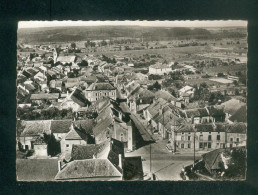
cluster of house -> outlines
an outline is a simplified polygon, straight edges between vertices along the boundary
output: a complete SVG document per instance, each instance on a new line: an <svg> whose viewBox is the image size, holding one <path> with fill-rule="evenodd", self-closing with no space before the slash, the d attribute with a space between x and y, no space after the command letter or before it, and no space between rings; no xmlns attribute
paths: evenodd
<svg viewBox="0 0 258 195"><path fill-rule="evenodd" d="M147 87L155 82L149 80L146 74L132 72L132 66L128 64L116 66L91 55L84 56L83 60L87 61L88 66L83 67L77 64L83 59L75 55L62 55L54 49L53 55L48 57L35 57L29 60L30 66L24 66L18 71L17 84L18 101L22 97L29 97L28 102L22 102L18 106L28 106L35 107L39 110L39 106L46 104L59 110L72 109L74 115L68 120L33 120L23 121L17 137L17 149L24 151L32 150L35 152L28 159L17 159L17 165L18 179L27 180L21 173L27 169L35 167L35 163L41 160L50 166L57 167L49 180L122 180L129 180L142 179L143 175L141 157L125 157L124 150L132 151L146 144L154 141L151 135L157 133L164 139L168 140L167 148L172 151L207 150L246 145L246 104L233 99L218 106L211 106L202 108L184 109L182 105L189 103L189 99L194 95L194 87L186 86L179 90L179 99L164 90L152 91ZM149 68L153 74L163 74L171 70L172 64L168 65L156 65ZM55 65L46 63L51 57ZM87 117L89 112L97 114L93 117ZM23 167L26 160L29 162L27 168ZM67 77L71 71L74 75L73 77ZM35 177L32 172L26 177ZM37 174L47 175L34 170ZM37 58L37 63L33 63L34 58ZM45 165L39 162L39 167Z"/></svg>

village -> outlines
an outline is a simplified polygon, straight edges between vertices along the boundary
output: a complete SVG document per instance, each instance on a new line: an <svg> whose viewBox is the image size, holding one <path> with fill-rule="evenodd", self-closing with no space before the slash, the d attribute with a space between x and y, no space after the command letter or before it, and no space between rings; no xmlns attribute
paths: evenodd
<svg viewBox="0 0 258 195"><path fill-rule="evenodd" d="M17 179L21 181L61 181L74 180L78 181L115 180L210 180L240 178L245 178L245 170L247 130L247 110L246 106L247 90L247 37L228 39L194 40L151 41L142 36L134 39L94 40L39 44L18 43L17 50L17 144L16 149Z"/></svg>

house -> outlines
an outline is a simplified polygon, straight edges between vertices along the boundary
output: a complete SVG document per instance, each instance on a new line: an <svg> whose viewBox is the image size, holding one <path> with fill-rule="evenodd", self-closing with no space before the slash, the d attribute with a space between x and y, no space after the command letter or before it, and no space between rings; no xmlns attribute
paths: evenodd
<svg viewBox="0 0 258 195"><path fill-rule="evenodd" d="M142 166L141 157L124 157L124 149L122 143L114 139L106 140L106 141L96 145L87 145L85 146L73 145L71 156L72 161L68 163L62 168L60 170L54 179L61 180L87 180L91 181L98 180L143 180L143 170ZM79 171L73 171L77 169Z"/></svg>
<svg viewBox="0 0 258 195"><path fill-rule="evenodd" d="M179 95L181 96L186 93L190 94L190 97L193 97L194 93L194 88L190 86L186 86L182 88L179 90Z"/></svg>
<svg viewBox="0 0 258 195"><path fill-rule="evenodd" d="M212 117L214 123L215 122L225 122L225 119L226 115L224 111L224 107L219 105L220 106L208 106L207 109L208 111L210 116Z"/></svg>
<svg viewBox="0 0 258 195"><path fill-rule="evenodd" d="M91 104L85 97L82 91L78 89L75 89L72 93L67 96L62 102L60 106L61 109L67 109L71 108L73 111L77 111L78 109L82 107L86 107L90 105Z"/></svg>
<svg viewBox="0 0 258 195"><path fill-rule="evenodd" d="M32 121L25 121L24 124L24 128L20 135L16 135L18 136L18 139L22 147L22 149L27 150L35 149L34 148L34 144L36 139L45 135L43 134L50 135L51 133L50 129L51 121L49 120L36 120Z"/></svg>
<svg viewBox="0 0 258 195"><path fill-rule="evenodd" d="M88 138L89 136L83 131L79 128L77 127L73 124L70 130L67 134L64 139L65 149L64 151L67 152L71 152L72 148L72 147L74 144L79 145L87 145Z"/></svg>
<svg viewBox="0 0 258 195"><path fill-rule="evenodd" d="M96 83L92 83L85 91L85 95L88 100L92 102L94 102L103 97L109 97L114 100L116 100L116 88L109 83L100 83L94 82Z"/></svg>
<svg viewBox="0 0 258 195"><path fill-rule="evenodd" d="M246 103L241 102L240 100L235 99L231 99L221 104L224 108L224 110L226 114L226 119L224 119L228 121L231 116L239 109L243 106L246 106Z"/></svg>
<svg viewBox="0 0 258 195"><path fill-rule="evenodd" d="M31 99L31 102L39 105L43 103L45 102L43 101L48 101L52 103L54 102L58 102L57 101L59 97L59 93L42 93L38 94L31 94L30 101Z"/></svg>
<svg viewBox="0 0 258 195"><path fill-rule="evenodd" d="M64 140L69 131L71 130L72 126L72 120L53 120L52 122L51 120L51 124L50 128L51 132L54 136L56 140L60 142L60 146L61 152L65 151L65 140Z"/></svg>
<svg viewBox="0 0 258 195"><path fill-rule="evenodd" d="M122 162L124 157L124 149L122 143L114 139L110 139L100 144L94 145L95 147L91 145L83 146L73 145L72 149L71 154L72 161L68 163L64 168L59 171L55 178L58 180L76 179L79 180L123 180ZM71 171L76 167L77 167L76 171Z"/></svg>
<svg viewBox="0 0 258 195"><path fill-rule="evenodd" d="M242 122L247 123L247 107L246 105L242 105L233 115L229 117L229 121L234 122Z"/></svg>
<svg viewBox="0 0 258 195"><path fill-rule="evenodd" d="M152 75L150 74L157 75L164 75L165 73L168 74L170 72L172 72L172 68L168 65L167 64L157 63L157 64L149 66L149 74Z"/></svg>
<svg viewBox="0 0 258 195"><path fill-rule="evenodd" d="M221 148L230 148L238 146L246 146L246 125L243 123L230 124L226 123L217 123L195 124L193 125L187 122L182 124L174 130L171 131L172 135L170 138L170 144L171 148L175 151L193 151L195 146L195 151L208 151Z"/></svg>
<svg viewBox="0 0 258 195"><path fill-rule="evenodd" d="M210 115L207 108L193 108L195 109L191 109L185 110L185 114L188 121L194 124L205 123L212 122L213 120L213 119Z"/></svg>
<svg viewBox="0 0 258 195"><path fill-rule="evenodd" d="M38 72L34 77L34 79L39 81L43 81L47 80L47 79L46 75L41 72Z"/></svg>

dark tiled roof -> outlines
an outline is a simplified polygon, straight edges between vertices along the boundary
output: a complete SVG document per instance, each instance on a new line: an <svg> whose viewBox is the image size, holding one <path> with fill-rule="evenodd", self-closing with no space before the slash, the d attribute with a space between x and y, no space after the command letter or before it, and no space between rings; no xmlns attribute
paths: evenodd
<svg viewBox="0 0 258 195"><path fill-rule="evenodd" d="M134 114L131 114L130 117L132 121L135 125L144 141L153 141L153 139L151 135L150 135L145 127Z"/></svg>
<svg viewBox="0 0 258 195"><path fill-rule="evenodd" d="M109 83L93 83L85 90L115 90L115 88Z"/></svg>
<svg viewBox="0 0 258 195"><path fill-rule="evenodd" d="M51 121L49 120L36 120L34 121L25 121L25 127L22 133L21 132L21 136L31 136L40 135L44 133L50 133L50 129Z"/></svg>
<svg viewBox="0 0 258 195"><path fill-rule="evenodd" d="M75 126L76 126L82 130L86 133L88 134L92 134L93 132L93 128L95 127L95 123L93 119L89 119L85 120L80 120L74 121Z"/></svg>
<svg viewBox="0 0 258 195"><path fill-rule="evenodd" d="M77 89L75 89L70 96L70 97L74 102L83 107L90 104L90 103L85 97L81 90Z"/></svg>
<svg viewBox="0 0 258 195"><path fill-rule="evenodd" d="M99 178L108 177L121 177L122 175L118 170L109 160L105 159L89 159L85 160L76 160L71 162L67 164L67 166L63 169L56 175L55 179L59 180L72 179L85 179L96 178L101 177Z"/></svg>
<svg viewBox="0 0 258 195"><path fill-rule="evenodd" d="M210 115L213 116L218 116L225 115L224 110L222 106L211 106L207 107L208 110Z"/></svg>
<svg viewBox="0 0 258 195"><path fill-rule="evenodd" d="M58 172L58 160L56 159L17 159L16 162L16 168L17 180L20 181L50 181L54 180L55 176Z"/></svg>
<svg viewBox="0 0 258 195"><path fill-rule="evenodd" d="M52 121L51 122L51 132L54 133L68 133L70 131L71 123L72 125L72 120L54 120Z"/></svg>
<svg viewBox="0 0 258 195"><path fill-rule="evenodd" d="M166 91L160 90L156 92L155 95L156 98L162 98L167 101L171 102L172 101L176 101L177 99L172 95L168 92Z"/></svg>
<svg viewBox="0 0 258 195"><path fill-rule="evenodd" d="M113 124L113 120L112 117L108 117L104 119L97 123L97 124L93 129L93 134L96 136L102 133L103 131L104 133L106 129L112 124Z"/></svg>
<svg viewBox="0 0 258 195"><path fill-rule="evenodd" d="M123 174L124 180L143 180L143 168L142 163L141 156L136 156L132 157L127 157L124 159L123 168Z"/></svg>

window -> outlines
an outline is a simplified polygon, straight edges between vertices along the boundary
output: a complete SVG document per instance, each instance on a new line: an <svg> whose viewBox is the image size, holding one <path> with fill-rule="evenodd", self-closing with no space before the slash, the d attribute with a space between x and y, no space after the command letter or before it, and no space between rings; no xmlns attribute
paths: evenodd
<svg viewBox="0 0 258 195"><path fill-rule="evenodd" d="M230 142L233 142L233 138L230 138Z"/></svg>
<svg viewBox="0 0 258 195"><path fill-rule="evenodd" d="M184 144L181 144L181 148L184 148Z"/></svg>
<svg viewBox="0 0 258 195"><path fill-rule="evenodd" d="M188 144L188 148L191 148L191 144L189 142Z"/></svg>
<svg viewBox="0 0 258 195"><path fill-rule="evenodd" d="M236 138L236 142L239 142L239 138Z"/></svg>
<svg viewBox="0 0 258 195"><path fill-rule="evenodd" d="M203 148L203 143L200 143L199 146L199 148Z"/></svg>
<svg viewBox="0 0 258 195"><path fill-rule="evenodd" d="M220 140L220 135L217 135L217 140Z"/></svg>
<svg viewBox="0 0 258 195"><path fill-rule="evenodd" d="M25 149L28 150L29 149L28 145L25 145Z"/></svg>
<svg viewBox="0 0 258 195"><path fill-rule="evenodd" d="M66 144L66 147L69 147L69 144Z"/></svg>
<svg viewBox="0 0 258 195"><path fill-rule="evenodd" d="M203 139L203 135L200 135L200 138L199 138L201 142Z"/></svg>
<svg viewBox="0 0 258 195"><path fill-rule="evenodd" d="M107 95L105 92L105 97Z"/></svg>
<svg viewBox="0 0 258 195"><path fill-rule="evenodd" d="M184 136L181 136L181 140L184 140Z"/></svg>
<svg viewBox="0 0 258 195"><path fill-rule="evenodd" d="M211 143L208 143L208 148L211 148Z"/></svg>
<svg viewBox="0 0 258 195"><path fill-rule="evenodd" d="M124 138L124 134L122 132L120 136L121 140L122 142Z"/></svg>
<svg viewBox="0 0 258 195"><path fill-rule="evenodd" d="M211 135L208 135L208 141L211 141L212 138Z"/></svg>
<svg viewBox="0 0 258 195"><path fill-rule="evenodd" d="M192 140L191 139L191 136L188 136L188 141Z"/></svg>

